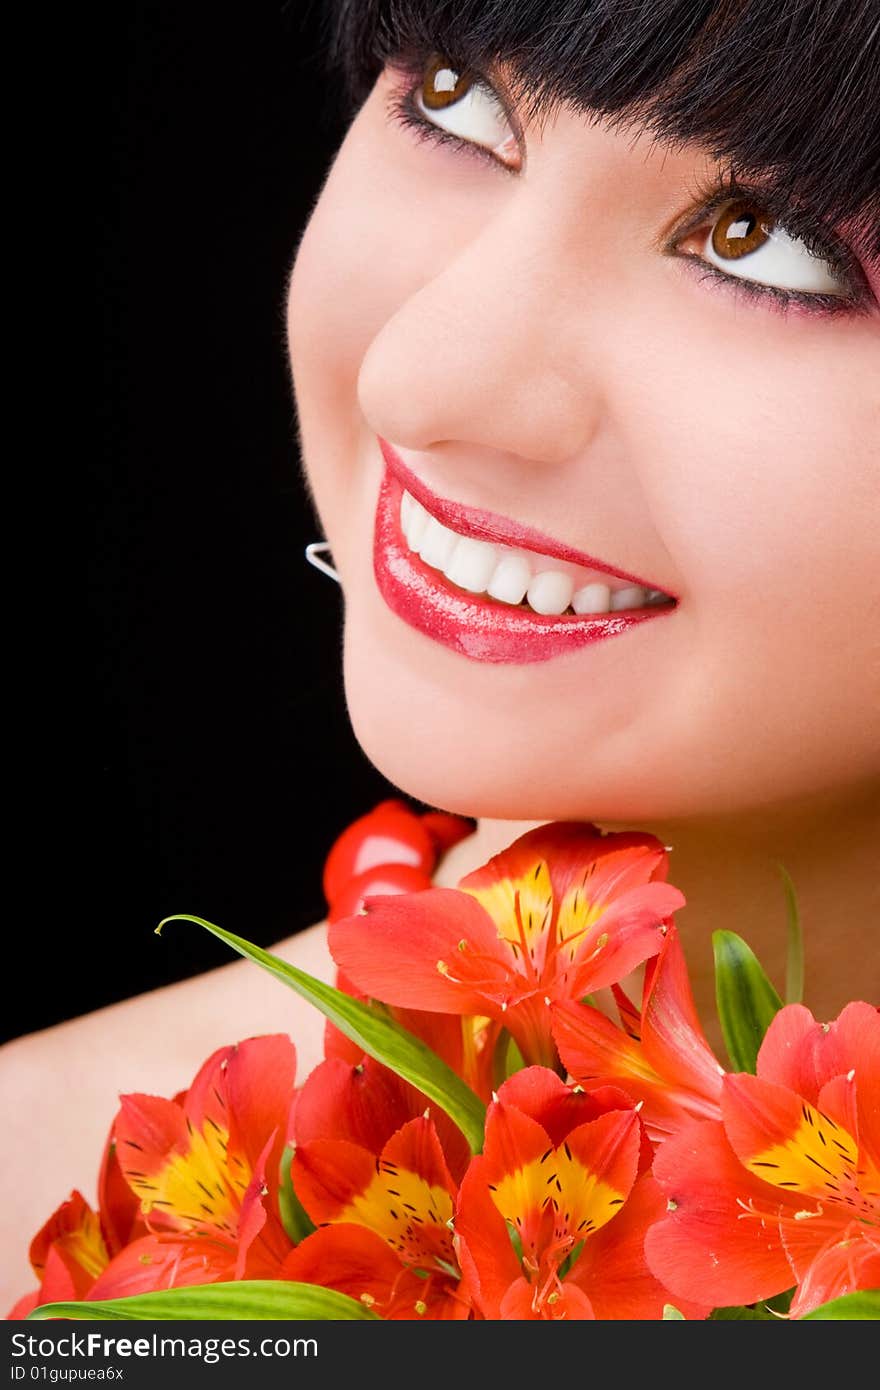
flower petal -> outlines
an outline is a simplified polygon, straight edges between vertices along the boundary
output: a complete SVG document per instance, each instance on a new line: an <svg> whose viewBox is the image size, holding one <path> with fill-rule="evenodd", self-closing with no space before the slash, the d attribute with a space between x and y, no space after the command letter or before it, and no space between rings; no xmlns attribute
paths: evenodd
<svg viewBox="0 0 880 1390"><path fill-rule="evenodd" d="M574 899L575 892L586 899L597 915L622 894L653 879L665 879L668 861L665 849L656 837L640 832L602 832L593 824L582 822L554 822L525 833L487 863L461 880L458 886L468 892L482 893L506 882L516 884L528 879L538 861L546 861L557 911L566 903L566 910L579 911Z"/></svg>
<svg viewBox="0 0 880 1390"><path fill-rule="evenodd" d="M541 1302L536 1300L537 1287L521 1276L509 1287L500 1304L499 1318L503 1320L595 1320L596 1315L587 1295L570 1281L565 1281L561 1287Z"/></svg>
<svg viewBox="0 0 880 1390"><path fill-rule="evenodd" d="M659 1186L649 1173L637 1179L627 1199L615 1217L586 1242L567 1279L567 1283L576 1283L587 1295L599 1320L662 1320L664 1306L671 1301L670 1291L654 1277L646 1263L644 1247L647 1229L664 1216L666 1201ZM679 1299L677 1306L687 1319L704 1319L711 1310L711 1305Z"/></svg>
<svg viewBox="0 0 880 1390"><path fill-rule="evenodd" d="M845 1201L847 1197L858 1199L858 1148L851 1135L793 1092L748 1073L725 1076L722 1103L724 1125L727 1138L742 1164L763 1181L821 1203Z"/></svg>
<svg viewBox="0 0 880 1390"><path fill-rule="evenodd" d="M41 1292L39 1288L20 1297L6 1315L6 1320L25 1320L28 1316L41 1302Z"/></svg>
<svg viewBox="0 0 880 1390"><path fill-rule="evenodd" d="M727 1140L720 1122L695 1120L660 1145L652 1170L667 1199L667 1214L647 1231L645 1249L648 1264L655 1277L678 1297L719 1306L747 1304L782 1293L793 1285L795 1278L773 1220L764 1220L773 1191L743 1167ZM784 1192L776 1192L778 1210L794 1213L795 1207Z"/></svg>
<svg viewBox="0 0 880 1390"><path fill-rule="evenodd" d="M545 1067L533 1066L521 1069L505 1081L498 1092L497 1099L509 1107L514 1107L537 1122L553 1144L558 1147L573 1129L613 1109L633 1109L633 1102L619 1090L611 1092L609 1088L591 1088L587 1090L567 1084L553 1071Z"/></svg>
<svg viewBox="0 0 880 1390"><path fill-rule="evenodd" d="M859 1089L867 1109L860 1122L876 1154L880 1156L880 1009L863 1001L853 1001L845 1006L836 1020L828 1024L816 1022L809 1010L800 1005L787 1005L776 1014L767 1031L758 1056L757 1073L761 1078L789 1088L815 1105L820 1091L832 1079L856 1069Z"/></svg>
<svg viewBox="0 0 880 1390"><path fill-rule="evenodd" d="M484 868L468 876L464 890L477 900L495 924L499 938L507 943L518 966L523 966L528 959L537 972L543 971L550 942L554 903L554 897L549 866L540 855L515 848L499 856Z"/></svg>
<svg viewBox="0 0 880 1390"><path fill-rule="evenodd" d="M459 1319L468 1317L469 1305L452 1278L421 1278L413 1272L403 1269L397 1256L381 1237L360 1225L340 1224L323 1228L308 1236L287 1258L280 1277L335 1289L363 1302L386 1320Z"/></svg>
<svg viewBox="0 0 880 1390"><path fill-rule="evenodd" d="M515 1251L503 1217L493 1202L490 1188L495 1173L483 1156L476 1156L462 1180L455 1216L455 1242L460 1266L472 1299L484 1318L496 1320L501 1317L501 1306L509 1289L521 1275L520 1261Z"/></svg>
<svg viewBox="0 0 880 1390"><path fill-rule="evenodd" d="M358 1198L369 1189L376 1172L376 1157L361 1146L341 1140L318 1139L297 1146L291 1165L291 1176L296 1193L312 1220L317 1224L340 1220Z"/></svg>
<svg viewBox="0 0 880 1390"><path fill-rule="evenodd" d="M566 959L560 951L553 993L558 997L565 996L579 998L598 989L615 984L661 949L666 925L674 912L684 905L685 899L679 890L663 882L653 882L630 890L625 896L609 905L594 928L586 935L572 958Z"/></svg>
<svg viewBox="0 0 880 1390"><path fill-rule="evenodd" d="M101 1228L109 1256L114 1256L131 1240L147 1232L140 1214L140 1204L137 1197L126 1180L119 1162L114 1127L111 1127L103 1152L98 1181L98 1203Z"/></svg>
<svg viewBox="0 0 880 1390"><path fill-rule="evenodd" d="M392 1137L379 1158L361 1147L339 1140L316 1140L297 1148L290 1170L297 1194L314 1222L358 1223L379 1234L405 1262L430 1264L438 1258L450 1263L454 1258L448 1223L452 1216L455 1187L445 1163L432 1121L421 1118L408 1122Z"/></svg>
<svg viewBox="0 0 880 1390"><path fill-rule="evenodd" d="M428 889L413 895L387 896L368 899L366 913L331 923L328 933L329 948L337 964L363 993L392 1005L457 1014L481 1014L490 1012L486 1002L489 996L502 998L507 990L510 972L492 920L472 897L453 889Z"/></svg>
<svg viewBox="0 0 880 1390"><path fill-rule="evenodd" d="M318 1138L346 1139L378 1156L396 1131L429 1108L449 1169L460 1178L470 1157L470 1149L458 1126L416 1089L389 1069L371 1058L364 1057L358 1065L352 1066L338 1059L330 1059L314 1068L305 1082L298 1097L294 1130L297 1143L307 1144ZM453 1015L447 1021L460 1032L467 1020ZM446 1020L448 1016L420 1015L424 1017Z"/></svg>
<svg viewBox="0 0 880 1390"><path fill-rule="evenodd" d="M822 1304L849 1293L864 1290L880 1289L880 1235L854 1223L851 1228L836 1235L814 1257L808 1267L792 1301L790 1317L800 1318Z"/></svg>
<svg viewBox="0 0 880 1390"><path fill-rule="evenodd" d="M297 1144L307 1144L317 1139L345 1140L378 1155L395 1131L413 1117L405 1082L389 1069L368 1057L353 1066L337 1059L328 1060L315 1067L304 1082L297 1102L294 1131Z"/></svg>
<svg viewBox="0 0 880 1390"><path fill-rule="evenodd" d="M392 1290L401 1273L401 1264L396 1254L382 1238L361 1224L342 1224L324 1227L311 1234L289 1254L281 1270L281 1278L333 1288L382 1311L391 1301Z"/></svg>
<svg viewBox="0 0 880 1390"><path fill-rule="evenodd" d="M129 1243L111 1262L89 1291L88 1301L112 1299L177 1287L192 1286L231 1280L234 1274L235 1256L232 1247L222 1247L208 1240L151 1234Z"/></svg>
<svg viewBox="0 0 880 1390"><path fill-rule="evenodd" d="M278 1187L278 1170L287 1132L287 1122L294 1090L296 1070L296 1049L287 1034L275 1034L245 1039L229 1049L225 1067L225 1092L230 1131L228 1158L232 1164L237 1153L253 1172L261 1161L265 1162L266 1184L273 1201ZM271 1139L269 1153L262 1157L266 1142Z"/></svg>
<svg viewBox="0 0 880 1390"><path fill-rule="evenodd" d="M69 1282L74 1292L65 1297L81 1298L107 1264L109 1258L100 1225L98 1213L94 1212L78 1190L74 1190L66 1201L61 1204L36 1234L30 1244L29 1257L34 1272L45 1285L49 1275L50 1258L54 1252L55 1258L52 1262L62 1283ZM57 1266L59 1260L68 1274L63 1277Z"/></svg>
<svg viewBox="0 0 880 1390"><path fill-rule="evenodd" d="M683 1093L702 1098L706 1103L702 1108L707 1117L717 1117L724 1070L709 1045L694 1004L687 965L675 924L669 926L659 954L647 964L641 1023L641 1039L646 1058L661 1075Z"/></svg>
<svg viewBox="0 0 880 1390"><path fill-rule="evenodd" d="M487 1176L493 1202L508 1226L519 1232L524 1252L538 1257L549 1239L585 1239L610 1220L625 1201L637 1174L640 1146L640 1126L635 1110L612 1110L570 1131L559 1147L553 1146L542 1127L515 1108L499 1100L487 1117L485 1155Z"/></svg>
<svg viewBox="0 0 880 1390"><path fill-rule="evenodd" d="M222 1241L234 1240L239 1206L252 1174L240 1164L230 1175L225 1165L229 1133L212 1117L206 1117L204 1130L196 1128L175 1102L144 1095L124 1095L115 1126L120 1162L125 1178L141 1200L141 1212L151 1230L190 1233L199 1228Z"/></svg>

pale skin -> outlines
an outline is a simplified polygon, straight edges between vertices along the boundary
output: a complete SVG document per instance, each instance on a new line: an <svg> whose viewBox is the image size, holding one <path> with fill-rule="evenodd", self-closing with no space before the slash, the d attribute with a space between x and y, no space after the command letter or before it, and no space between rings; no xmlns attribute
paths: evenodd
<svg viewBox="0 0 880 1390"><path fill-rule="evenodd" d="M706 1032L723 1057L713 1006L711 932L723 928L744 934L781 992L784 988L786 915L779 864L794 880L806 943L806 1001L819 1019L833 1019L847 1000L880 998L878 850L880 843L880 644L877 589L880 476L880 309L829 314L745 299L661 246L713 169L701 150L670 150L587 121L571 109L524 136L528 164L509 168L418 141L386 117L385 99L402 74L386 71L351 126L298 248L288 295L291 365L306 478L345 591L344 675L353 728L366 753L392 782L420 802L479 817L478 830L442 860L435 881L447 887L535 823L568 818L653 832L670 848L669 878L688 900L678 919ZM2 1294L7 1307L33 1284L26 1255L29 1238L74 1186L93 1201L99 1156L120 1091L173 1095L214 1048L254 1033L290 1032L304 1077L321 1057L322 1019L312 1008L246 961L18 1040L3 1050L1 1107L6 1118ZM376 435L389 439L437 494L529 523L622 569L645 574L680 601L675 615L550 661L499 666L468 660L414 629L385 606L372 577L372 521L381 468ZM278 954L328 981L334 978L322 923L278 945Z"/></svg>

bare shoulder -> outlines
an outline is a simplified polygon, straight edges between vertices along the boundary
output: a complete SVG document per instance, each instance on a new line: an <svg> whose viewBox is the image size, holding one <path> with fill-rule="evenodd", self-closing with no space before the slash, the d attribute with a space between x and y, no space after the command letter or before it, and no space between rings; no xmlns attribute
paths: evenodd
<svg viewBox="0 0 880 1390"><path fill-rule="evenodd" d="M16 1193L16 1201L4 1203L0 1223L0 1247L4 1252L0 1302L1 1318L18 1296L34 1284L27 1261L27 1243L46 1218L76 1187L94 1204L102 1148L121 1093L139 1091L168 1097L187 1086L206 1057L217 1048L261 1033L286 1032L297 1045L298 1075L303 1078L322 1057L323 1017L279 981L248 961L236 959L223 967L20 1038L0 1048L0 1111L6 1119L4 1190ZM326 923L322 922L273 947L275 954L330 983L335 968L326 947Z"/></svg>

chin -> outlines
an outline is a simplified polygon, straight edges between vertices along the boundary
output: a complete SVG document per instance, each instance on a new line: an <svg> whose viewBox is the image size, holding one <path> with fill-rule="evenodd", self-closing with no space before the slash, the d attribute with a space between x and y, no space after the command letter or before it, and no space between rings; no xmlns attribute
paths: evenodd
<svg viewBox="0 0 880 1390"><path fill-rule="evenodd" d="M402 666L382 646L363 637L363 628L356 626L357 638L349 634L345 646L345 686L347 710L353 734L368 760L395 788L422 804L479 819L522 821L570 820L626 823L634 827L671 814L668 770L659 767L652 778L645 764L646 750L631 746L626 754L583 742L575 751L570 740L562 738L560 725L545 724L543 739L536 739L533 719L517 718L515 701L502 711L488 711L485 700L472 702L447 684L432 681L423 669Z"/></svg>
<svg viewBox="0 0 880 1390"><path fill-rule="evenodd" d="M849 799L860 780L870 781L861 742L852 747L830 746L827 723L820 730L773 719L762 721L758 710L720 719L719 698L703 686L656 685L647 701L643 685L609 670L587 682L578 658L535 666L487 668L466 660L412 631L385 608L363 574L343 585L347 594L343 649L346 704L353 733L368 760L395 788L422 804L480 819L523 821L575 820L636 828L704 823L760 822Z"/></svg>

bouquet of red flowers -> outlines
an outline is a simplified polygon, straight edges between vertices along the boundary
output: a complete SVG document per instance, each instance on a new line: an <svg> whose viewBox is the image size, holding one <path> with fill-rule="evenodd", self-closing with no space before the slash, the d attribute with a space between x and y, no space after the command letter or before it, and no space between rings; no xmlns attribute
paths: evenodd
<svg viewBox="0 0 880 1390"><path fill-rule="evenodd" d="M341 835L325 864L330 949L339 969L335 989L209 922L186 916L306 998L326 1016L325 1058L306 1078L297 1078L295 1044L284 1034L250 1038L213 1053L186 1091L172 1098L123 1095L101 1159L97 1211L74 1191L35 1237L29 1253L40 1286L12 1309L12 1318L255 1319L844 1319L880 1317L880 1011L868 1001L852 1001L832 1022L817 1022L800 1001L802 967L796 909L790 889L789 1001L784 1004L746 943L733 933L715 933L716 995L729 1068L718 1062L699 1022L673 916L685 899L667 880L667 851L651 834L602 832L587 823L553 823L524 835L452 889L430 886L436 856L471 828L460 818L386 802ZM641 1000L628 998L620 982L644 965Z"/></svg>

